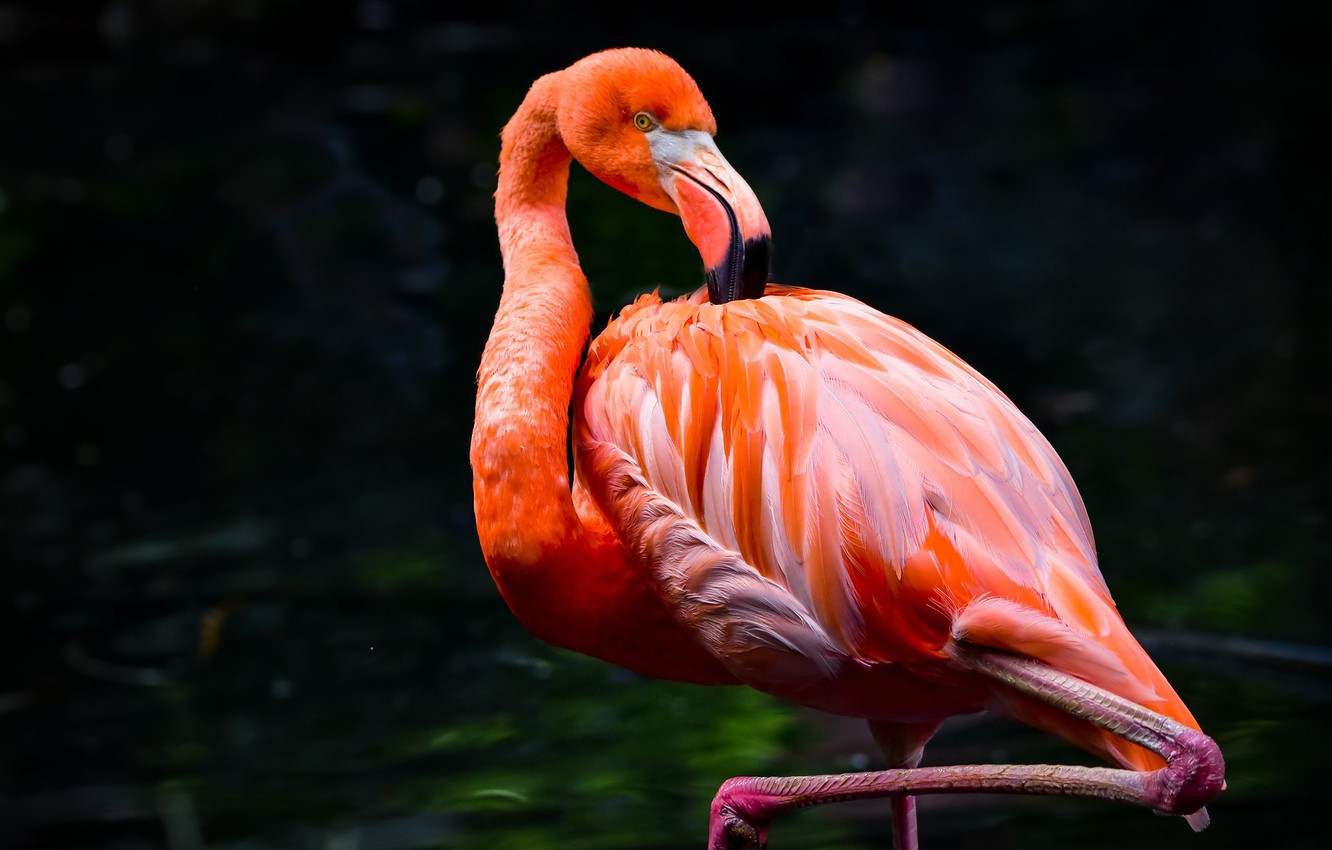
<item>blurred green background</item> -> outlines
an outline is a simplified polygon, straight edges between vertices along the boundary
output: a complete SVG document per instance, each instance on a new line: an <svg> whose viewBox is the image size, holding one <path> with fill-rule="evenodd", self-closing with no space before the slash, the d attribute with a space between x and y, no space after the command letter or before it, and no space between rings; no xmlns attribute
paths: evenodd
<svg viewBox="0 0 1332 850"><path fill-rule="evenodd" d="M1228 756L1229 783L1204 834L1138 810L1088 802L965 797L921 803L924 848L1326 846L1319 813L1332 748L1325 720L1332 697L1329 495L1331 402L1327 139L1314 133L1327 104L1327 5L1272 2L824 3L806 14L701 12L663 4L88 0L47 5L0 2L0 789L0 848L201 848L702 848L710 795L729 774L858 770L880 763L859 723L808 713L749 691L656 683L540 644L516 625L493 589L473 535L467 455L475 371L502 277L491 217L499 130L534 78L603 47L631 44L665 49L695 75L719 118L721 147L762 198L775 234L775 279L849 292L926 330L996 380L1046 432L1078 479L1096 530L1104 573L1125 615ZM575 173L570 198L571 224L603 318L644 289L687 292L702 281L698 260L677 222ZM1062 742L979 716L947 724L925 761L1085 761ZM888 847L887 805L868 802L794 814L775 825L772 850Z"/></svg>

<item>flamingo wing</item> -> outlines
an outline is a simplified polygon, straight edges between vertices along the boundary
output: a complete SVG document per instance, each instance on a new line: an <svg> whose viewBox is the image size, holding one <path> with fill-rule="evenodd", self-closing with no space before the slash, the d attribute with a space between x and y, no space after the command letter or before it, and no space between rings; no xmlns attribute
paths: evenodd
<svg viewBox="0 0 1332 850"><path fill-rule="evenodd" d="M1032 655L1139 701L1159 702L1164 680L1123 626L1097 566L1090 525L1075 485L1053 448L1002 392L949 351L914 328L848 297L826 292L770 287L768 297L711 306L700 296L667 303L647 295L623 313L592 345L575 393L578 485L591 493L630 550L648 564L661 591L743 681L794 698L843 662L927 664L945 658L949 641L959 639Z"/></svg>
<svg viewBox="0 0 1332 850"><path fill-rule="evenodd" d="M926 586L954 596L929 603L952 608L983 594L1047 601L1063 572L1107 603L1110 595L1096 566L1090 526L1070 476L1049 443L999 390L946 349L911 327L846 296L793 289L778 296L717 306L685 301L662 304L649 296L631 308L592 346L577 398L584 435L619 447L637 464L652 487L693 519L719 546L739 553L763 575L791 592L849 651L889 661L911 650L875 632L909 588ZM951 573L922 582L913 572L931 536L942 536L967 557L964 564L942 564Z"/></svg>

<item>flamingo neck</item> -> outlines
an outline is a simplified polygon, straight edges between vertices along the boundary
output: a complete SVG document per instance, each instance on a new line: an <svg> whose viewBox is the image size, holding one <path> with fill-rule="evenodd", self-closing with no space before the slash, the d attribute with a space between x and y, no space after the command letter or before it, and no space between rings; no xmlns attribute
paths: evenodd
<svg viewBox="0 0 1332 850"><path fill-rule="evenodd" d="M472 435L472 477L478 536L492 575L510 609L536 636L564 645L570 642L559 561L582 543L582 528L569 489L569 407L574 381L593 314L589 289L578 263L564 211L570 158L555 126L555 86L549 76L536 83L503 131L496 213L505 278L500 305L478 372L476 423Z"/></svg>
<svg viewBox="0 0 1332 850"><path fill-rule="evenodd" d="M647 675L701 683L730 682L734 679L681 628L656 595L644 572L630 563L617 537L587 498L576 504L569 482L569 413L574 383L593 316L590 292L574 251L564 210L571 157L555 126L558 75L539 79L503 133L496 215L505 270L504 294L480 365L471 457L478 536L491 574L511 610L529 631L548 642L609 661Z"/></svg>
<svg viewBox="0 0 1332 850"><path fill-rule="evenodd" d="M478 531L486 558L503 595L522 620L533 628L524 598L542 596L550 582L548 560L579 534L580 526L570 493L568 458L568 414L573 385L592 318L591 297L573 247L564 210L570 156L556 130L553 80L540 79L503 132L496 214L505 271L503 296L481 363L471 455ZM534 597L531 607L542 607Z"/></svg>

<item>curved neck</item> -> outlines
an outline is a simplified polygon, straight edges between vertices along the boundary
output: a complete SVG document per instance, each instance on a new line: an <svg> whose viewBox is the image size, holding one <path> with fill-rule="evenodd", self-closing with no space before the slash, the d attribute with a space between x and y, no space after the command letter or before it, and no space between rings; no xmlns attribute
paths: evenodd
<svg viewBox="0 0 1332 850"><path fill-rule="evenodd" d="M471 455L478 529L483 548L507 598L512 588L497 563L535 564L550 547L566 542L579 526L570 495L568 460L568 413L573 383L592 318L591 296L575 255L564 212L570 157L555 127L555 81L549 76L538 81L503 132L496 214L505 271L503 296L481 363Z"/></svg>
<svg viewBox="0 0 1332 850"><path fill-rule="evenodd" d="M644 572L631 564L613 531L585 497L576 506L569 475L569 413L574 383L593 315L590 292L574 251L564 210L571 157L558 133L555 120L556 76L539 79L503 133L496 215L505 270L504 294L480 365L471 457L478 536L492 576L513 613L532 633L551 643L604 659L647 675L704 683L733 682L728 672L685 633L656 595Z"/></svg>

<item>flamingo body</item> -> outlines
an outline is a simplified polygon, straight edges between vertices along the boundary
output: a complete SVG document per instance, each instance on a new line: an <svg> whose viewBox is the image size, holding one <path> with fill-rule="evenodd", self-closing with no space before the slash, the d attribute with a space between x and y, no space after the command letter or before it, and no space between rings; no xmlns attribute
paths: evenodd
<svg viewBox="0 0 1332 850"><path fill-rule="evenodd" d="M1185 722L1194 719L1121 621L1096 565L1090 526L1072 479L1052 447L1004 394L955 355L907 324L836 293L771 286L765 298L709 305L703 292L668 304L644 295L593 342L574 393L577 486L589 492L683 621L740 681L822 710L891 722L920 723L994 706L987 683L950 661L949 645L957 639L1029 655ZM1157 758L1097 729L1080 726L1057 731L1128 766L1155 765ZM613 480L627 472L639 478L634 496L673 508L672 521L653 524ZM1041 726L1043 714L1014 703L1001 709ZM694 538L698 551L688 557L671 548L671 535Z"/></svg>

